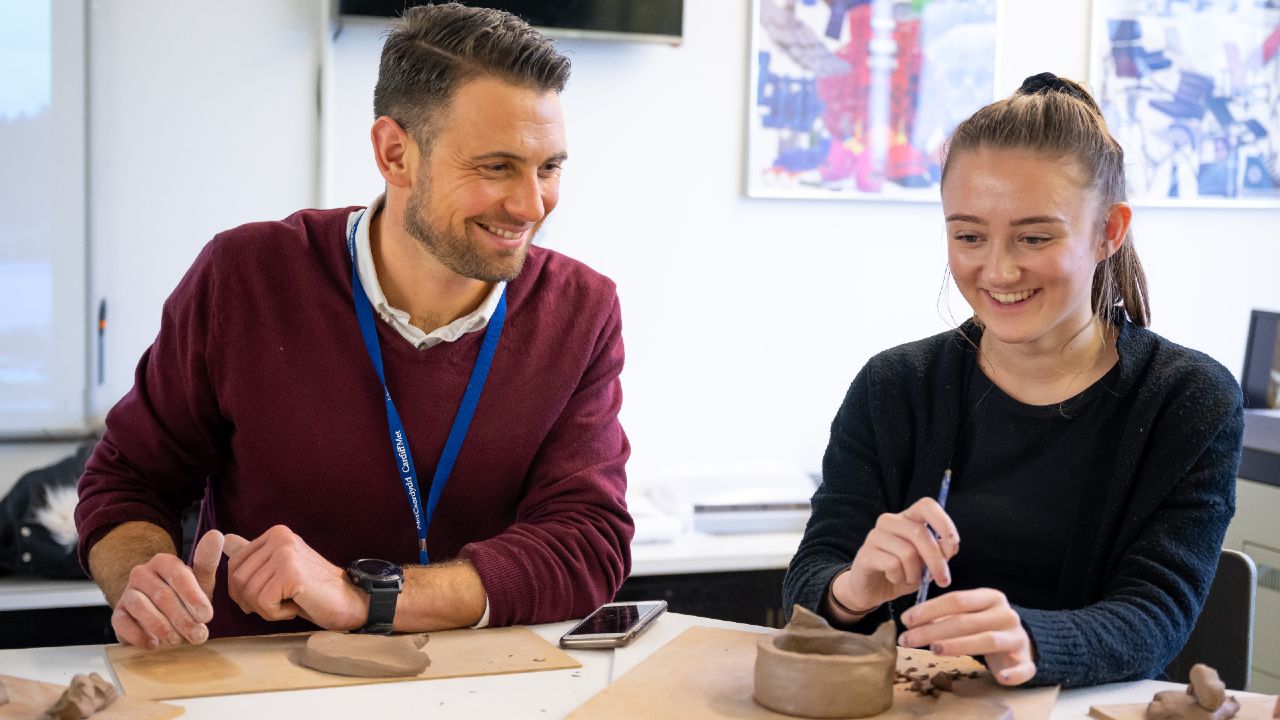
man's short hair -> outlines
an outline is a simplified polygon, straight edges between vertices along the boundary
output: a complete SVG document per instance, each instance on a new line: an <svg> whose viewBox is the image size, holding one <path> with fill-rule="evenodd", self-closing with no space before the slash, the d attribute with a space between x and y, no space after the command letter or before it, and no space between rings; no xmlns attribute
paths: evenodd
<svg viewBox="0 0 1280 720"><path fill-rule="evenodd" d="M392 25L383 48L374 96L374 117L389 116L423 145L429 142L433 123L447 111L457 89L467 81L488 75L523 88L544 92L562 92L570 73L570 61L556 50L554 43L516 16L504 11L452 4L411 6Z"/></svg>

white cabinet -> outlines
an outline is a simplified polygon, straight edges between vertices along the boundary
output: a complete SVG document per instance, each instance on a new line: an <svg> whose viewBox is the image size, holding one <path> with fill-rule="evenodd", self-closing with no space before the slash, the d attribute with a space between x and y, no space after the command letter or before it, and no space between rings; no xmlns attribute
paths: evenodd
<svg viewBox="0 0 1280 720"><path fill-rule="evenodd" d="M1226 547L1243 551L1256 562L1258 573L1253 662L1249 691L1274 694L1280 692L1280 486L1240 478L1237 484L1237 510L1224 541Z"/></svg>

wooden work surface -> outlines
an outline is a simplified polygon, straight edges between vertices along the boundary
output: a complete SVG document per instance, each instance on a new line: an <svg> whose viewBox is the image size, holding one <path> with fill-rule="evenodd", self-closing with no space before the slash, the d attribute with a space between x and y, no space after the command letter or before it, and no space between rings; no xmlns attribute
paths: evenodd
<svg viewBox="0 0 1280 720"><path fill-rule="evenodd" d="M59 685L0 674L0 679L9 695L9 703L0 706L0 720L34 720L38 718L48 719L44 712L56 702L67 688ZM93 715L94 719L109 720L135 719L140 720L166 720L183 715L183 709L176 706L121 696L107 708Z"/></svg>
<svg viewBox="0 0 1280 720"><path fill-rule="evenodd" d="M1242 696L1228 691L1229 696L1234 695L1241 708L1233 720L1272 720L1277 700L1275 696ZM1139 703L1135 704L1124 704L1091 706L1089 716L1101 720L1144 720L1148 703Z"/></svg>
<svg viewBox="0 0 1280 720"><path fill-rule="evenodd" d="M596 718L663 719L672 718L711 719L790 718L757 705L752 698L757 641L762 637L761 633L695 626L687 630L571 713L568 717L583 720ZM1012 709L1016 720L1041 720L1048 718L1057 696L1058 688L1014 689L999 687L973 658L944 658L922 650L899 648L898 670L915 675L955 669L980 672L979 679L958 681L955 695L1002 701ZM881 720L908 719L931 713L938 700L913 693L905 682L894 687L894 704L889 710L874 717ZM938 708L938 717L946 715L946 708Z"/></svg>
<svg viewBox="0 0 1280 720"><path fill-rule="evenodd" d="M425 649L432 663L418 676L399 678L356 678L323 673L296 664L290 657L304 646L309 633L301 633L215 639L200 645L186 645L149 651L130 646L113 645L106 648L107 659L125 694L134 699L172 699L431 679L503 674L582 667L580 663L525 627L450 630L431 633Z"/></svg>

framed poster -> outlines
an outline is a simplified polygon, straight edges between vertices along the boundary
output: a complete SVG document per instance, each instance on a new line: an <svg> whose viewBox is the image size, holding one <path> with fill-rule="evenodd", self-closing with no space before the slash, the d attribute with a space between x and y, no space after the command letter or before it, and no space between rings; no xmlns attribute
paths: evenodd
<svg viewBox="0 0 1280 720"><path fill-rule="evenodd" d="M1092 21L1091 86L1113 133L1125 148L1130 200L1141 204L1163 205L1280 206L1280 0L1094 0Z"/></svg>
<svg viewBox="0 0 1280 720"><path fill-rule="evenodd" d="M747 194L754 197L855 198L937 201L941 146L955 125L994 98L996 0L753 0L751 51L752 86L748 125Z"/></svg>

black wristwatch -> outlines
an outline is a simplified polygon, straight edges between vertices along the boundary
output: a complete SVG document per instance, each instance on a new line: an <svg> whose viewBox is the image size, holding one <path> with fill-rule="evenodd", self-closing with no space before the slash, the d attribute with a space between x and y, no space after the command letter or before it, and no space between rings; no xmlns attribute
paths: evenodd
<svg viewBox="0 0 1280 720"><path fill-rule="evenodd" d="M354 561L347 567L346 572L350 581L370 594L370 601L368 615L365 625L354 632L374 634L391 634L398 596L403 588L403 572L401 567L391 562L377 559L359 559Z"/></svg>

